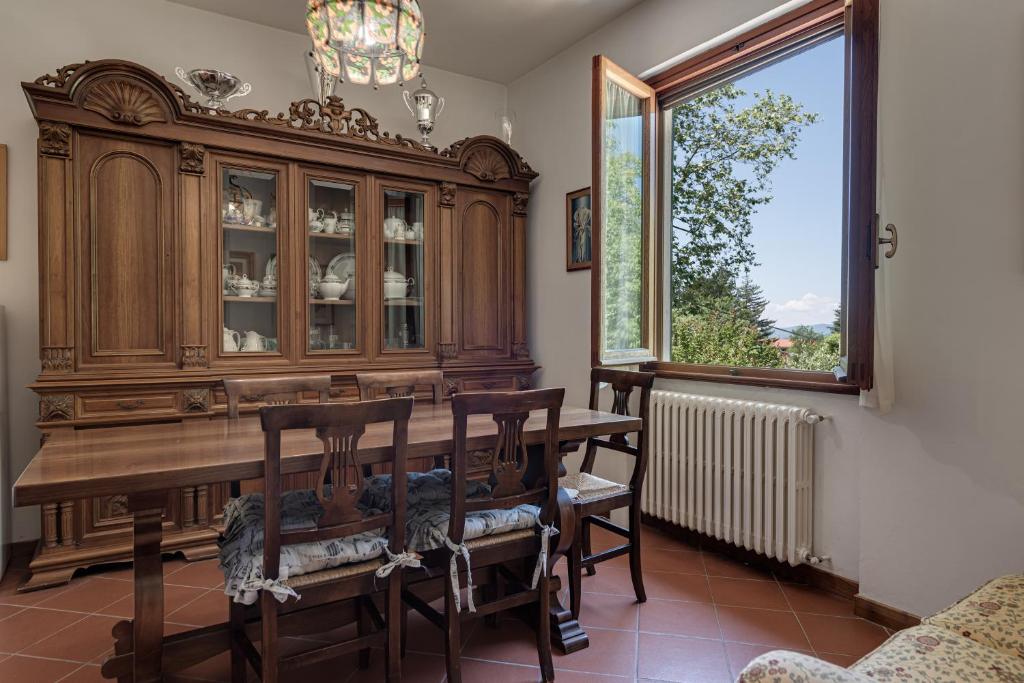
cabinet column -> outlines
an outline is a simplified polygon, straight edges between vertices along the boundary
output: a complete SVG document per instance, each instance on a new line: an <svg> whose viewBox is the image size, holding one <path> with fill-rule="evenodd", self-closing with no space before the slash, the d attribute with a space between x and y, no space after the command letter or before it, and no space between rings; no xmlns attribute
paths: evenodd
<svg viewBox="0 0 1024 683"><path fill-rule="evenodd" d="M512 250L513 294L513 335L512 354L514 359L527 359L530 355L528 347L526 325L526 270L527 266L526 241L527 207L529 195L525 193L516 193L513 197L513 228L512 232L513 242Z"/></svg>
<svg viewBox="0 0 1024 683"><path fill-rule="evenodd" d="M455 236L455 209L457 190L457 185L445 182L441 184L439 197L440 217L440 309L439 313L440 325L438 347L438 359L442 362L456 358L457 353L457 342L454 304L458 273L456 265Z"/></svg>
<svg viewBox="0 0 1024 683"><path fill-rule="evenodd" d="M203 303L203 257L202 223L204 210L202 181L205 170L205 148L199 144L183 142L179 146L179 174L180 186L178 212L180 217L178 238L180 298L179 305L181 344L179 363L182 368L206 368L208 363L207 347L205 343L205 324L206 307Z"/></svg>
<svg viewBox="0 0 1024 683"><path fill-rule="evenodd" d="M73 189L70 182L72 167L72 129L68 124L40 121L38 142L39 212L40 324L40 343L43 374L63 374L72 372L74 367L75 312L73 308L75 299L74 282L74 241Z"/></svg>

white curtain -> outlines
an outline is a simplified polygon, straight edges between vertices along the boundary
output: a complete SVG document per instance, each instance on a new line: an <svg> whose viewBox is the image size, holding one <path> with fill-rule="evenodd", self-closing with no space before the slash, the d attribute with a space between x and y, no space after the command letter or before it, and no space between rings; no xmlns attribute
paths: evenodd
<svg viewBox="0 0 1024 683"><path fill-rule="evenodd" d="M860 406L877 410L881 415L891 411L895 400L894 362L891 332L889 271L892 265L889 259L884 258L884 248L879 255L880 266L875 273L875 313L874 336L873 387L871 391L862 391L860 395ZM879 117L878 133L877 180L876 196L880 227L887 224L889 215L885 193L885 173L882 117Z"/></svg>

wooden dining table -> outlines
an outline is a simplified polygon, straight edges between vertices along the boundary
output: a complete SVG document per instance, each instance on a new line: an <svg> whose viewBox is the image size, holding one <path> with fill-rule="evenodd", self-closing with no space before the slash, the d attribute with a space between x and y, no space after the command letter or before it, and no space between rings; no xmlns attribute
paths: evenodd
<svg viewBox="0 0 1024 683"><path fill-rule="evenodd" d="M112 632L115 641L114 654L102 665L103 676L142 683L161 680L164 673L173 673L230 649L227 622L164 637L164 594L161 547L163 510L170 490L209 483L262 478L264 470L264 441L258 415L234 419L196 419L178 422L55 432L36 454L13 486L13 497L16 507L52 501L125 494L133 517L134 618L116 623ZM453 423L450 405L416 404L408 428L408 457L412 459L451 455L453 448ZM580 408L562 407L558 437L561 443L581 442L590 437L635 432L642 426L638 418ZM282 436L282 475L318 469L324 447L311 430L288 432ZM565 607L553 599L551 613L553 645L568 653L588 647L587 635ZM360 460L370 464L386 460L391 442L390 424L370 425L358 443ZM493 449L496 424L489 416L481 415L469 418L467 449ZM527 446L543 444L546 424L543 411L536 411L523 426Z"/></svg>

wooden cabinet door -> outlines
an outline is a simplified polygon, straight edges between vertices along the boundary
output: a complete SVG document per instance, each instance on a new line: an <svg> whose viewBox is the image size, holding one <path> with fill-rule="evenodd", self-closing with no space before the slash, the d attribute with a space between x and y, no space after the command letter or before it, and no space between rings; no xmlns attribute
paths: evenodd
<svg viewBox="0 0 1024 683"><path fill-rule="evenodd" d="M76 152L78 225L77 235L79 299L79 361L82 366L175 366L175 316L174 249L176 153L171 145L81 134Z"/></svg>
<svg viewBox="0 0 1024 683"><path fill-rule="evenodd" d="M465 189L459 192L457 237L456 242L455 279L457 296L460 356L508 357L510 353L511 286L510 280L511 230L511 214L510 197L505 194Z"/></svg>

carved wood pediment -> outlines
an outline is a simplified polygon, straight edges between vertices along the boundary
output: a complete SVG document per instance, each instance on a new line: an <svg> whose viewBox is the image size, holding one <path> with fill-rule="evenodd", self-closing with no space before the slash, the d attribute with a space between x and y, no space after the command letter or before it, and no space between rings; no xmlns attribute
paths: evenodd
<svg viewBox="0 0 1024 683"><path fill-rule="evenodd" d="M91 86L82 103L83 108L99 113L114 122L138 126L142 126L155 122L165 122L167 119L162 106L151 90L129 80L111 79Z"/></svg>
<svg viewBox="0 0 1024 683"><path fill-rule="evenodd" d="M488 182L493 182L511 177L508 164L504 158L495 150L488 148L482 148L471 153L464 162L464 170L479 179Z"/></svg>

